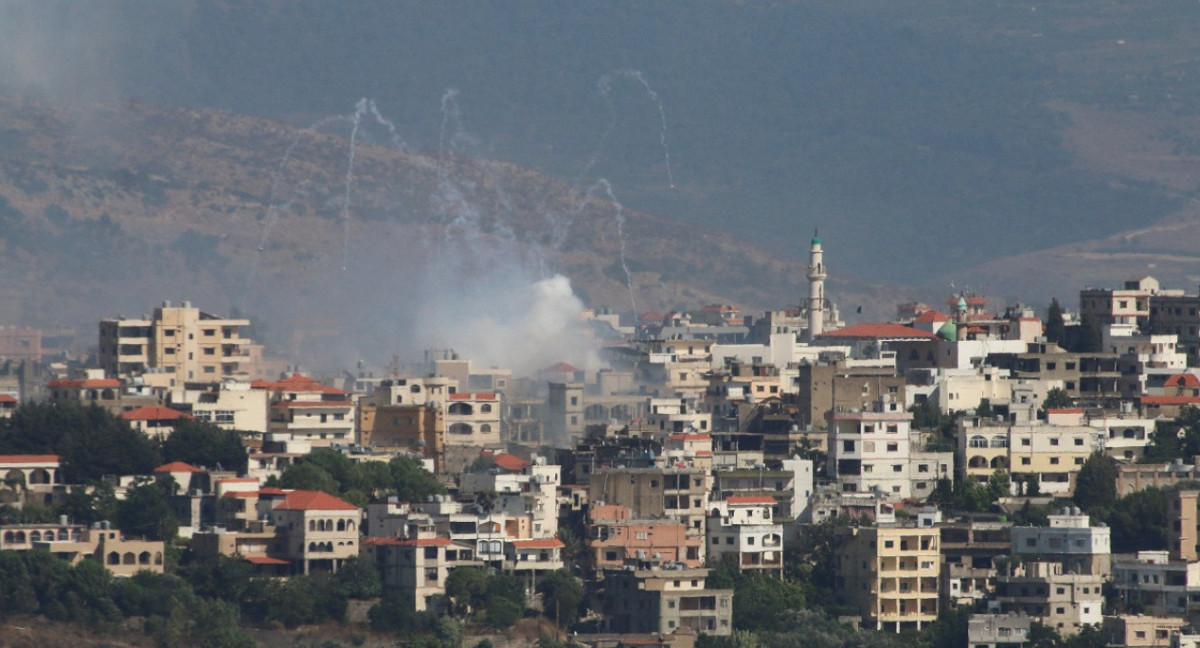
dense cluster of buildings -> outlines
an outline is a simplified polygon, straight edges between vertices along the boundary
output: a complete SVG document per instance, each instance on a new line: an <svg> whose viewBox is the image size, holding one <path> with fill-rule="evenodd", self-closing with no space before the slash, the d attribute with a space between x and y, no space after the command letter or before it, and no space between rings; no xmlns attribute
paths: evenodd
<svg viewBox="0 0 1200 648"><path fill-rule="evenodd" d="M583 369L559 362L530 377L477 366L451 352L430 353L418 368L357 369L320 381L269 357L244 334L250 323L166 303L146 317L103 320L93 366L47 365L41 384L0 380L0 417L23 398L100 405L149 435L165 436L184 418L242 431L250 461L246 475L176 463L158 469L182 486L175 499L184 531L197 554L239 556L267 576L336 571L348 558L363 557L379 567L387 586L408 593L419 611L445 606L445 579L456 567L475 566L518 575L532 596L541 577L568 566L586 578L596 631L611 634L731 633L733 591L706 585L716 561L783 578L786 547L825 520L847 520L836 553L836 593L864 627L894 631L923 628L949 606L971 603L983 611L970 624L971 646L1024 644L1033 620L1070 635L1091 624L1102 625L1118 645L1197 645L1186 627L1200 616L1200 493L1186 488L1172 490L1169 546L1128 556L1111 553L1110 532L1069 507L1050 516L1048 527L1014 526L1004 515L962 515L930 505L930 497L964 479L985 483L1001 472L1009 489L998 503L1005 510L1072 496L1085 461L1100 452L1120 463L1119 494L1194 481L1200 464L1138 464L1164 422L1200 402L1200 300L1143 276L1117 289L1084 289L1055 340L1034 310L1018 303L994 312L980 295L953 295L942 310L922 303L901 304L893 322L845 324L826 293L822 243L813 237L805 304L752 318L727 305L625 319L604 309L583 313L605 367ZM315 448L337 449L357 462L416 457L448 487L450 495L372 503L364 510L326 493L268 488L263 484ZM119 574L162 567L162 546L122 537L108 527L83 528L64 520L60 524L0 526L0 549L43 547L72 561L92 556ZM56 457L0 456L0 476L30 497L52 498L63 491ZM914 425L914 411L956 415L950 428ZM1106 615L1106 587L1140 615Z"/></svg>

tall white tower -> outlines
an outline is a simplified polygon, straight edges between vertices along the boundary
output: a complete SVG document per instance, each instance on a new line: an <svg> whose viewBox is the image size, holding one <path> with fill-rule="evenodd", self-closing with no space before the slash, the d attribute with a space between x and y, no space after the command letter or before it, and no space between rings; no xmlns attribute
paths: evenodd
<svg viewBox="0 0 1200 648"><path fill-rule="evenodd" d="M823 260L823 253L821 241L814 230L814 236L811 241L810 254L810 263L807 275L809 283L808 313L809 325L809 341L813 340L818 335L822 333L825 319L824 281L827 275Z"/></svg>

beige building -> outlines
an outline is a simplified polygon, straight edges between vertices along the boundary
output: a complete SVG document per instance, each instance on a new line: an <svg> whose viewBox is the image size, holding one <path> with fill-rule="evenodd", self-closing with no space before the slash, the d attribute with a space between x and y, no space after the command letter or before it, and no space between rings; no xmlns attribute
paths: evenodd
<svg viewBox="0 0 1200 648"><path fill-rule="evenodd" d="M289 433L296 439L308 440L315 447L327 447L334 443L347 444L354 440L355 418L355 404L350 393L322 384L316 379L296 374L272 383L257 382L251 383L253 388L265 390L269 403L268 433Z"/></svg>
<svg viewBox="0 0 1200 648"><path fill-rule="evenodd" d="M835 590L844 601L858 609L865 625L880 629L898 632L902 630L919 629L936 620L939 612L939 580L941 569L940 532L937 527L880 526L876 527L855 527L838 550Z"/></svg>
<svg viewBox="0 0 1200 648"><path fill-rule="evenodd" d="M1141 615L1123 614L1112 616L1105 616L1103 620L1103 630L1109 646L1134 648L1151 647L1160 647L1165 648L1173 645L1172 636L1178 633L1186 625L1183 619L1172 617L1161 617Z"/></svg>
<svg viewBox="0 0 1200 648"><path fill-rule="evenodd" d="M911 430L912 414L903 409L902 403L884 395L871 408L859 411L830 413L828 473L836 479L843 492L877 493L889 501L929 497L939 479L953 480L953 455L949 452L930 452L924 448L919 435Z"/></svg>
<svg viewBox="0 0 1200 648"><path fill-rule="evenodd" d="M125 538L107 522L99 522L91 526L60 524L28 524L0 526L0 550L21 551L36 549L45 550L73 565L87 559L99 561L115 576L131 576L140 571L148 571L161 574L164 568L164 543L160 541L134 540Z"/></svg>
<svg viewBox="0 0 1200 648"><path fill-rule="evenodd" d="M345 561L359 555L359 528L363 512L357 507L334 496L318 491L288 491L283 498L270 512L270 519L277 532L284 536L277 548L278 553L275 557L289 560L296 573L308 574L313 571L337 571Z"/></svg>
<svg viewBox="0 0 1200 648"><path fill-rule="evenodd" d="M452 569L461 566L477 566L482 564L474 559L472 547L452 540L426 529L410 539L371 537L364 539L363 556L380 570L385 586L400 590L412 598L418 611L439 609L444 596L446 579Z"/></svg>
<svg viewBox="0 0 1200 648"><path fill-rule="evenodd" d="M603 610L607 631L625 633L672 632L680 628L686 628L703 633L721 636L732 633L732 609L733 589L709 589L704 585L709 569L667 568L610 570L606 572Z"/></svg>
<svg viewBox="0 0 1200 648"><path fill-rule="evenodd" d="M192 415L195 420L211 423L222 429L244 431L265 434L267 430L268 412L268 393L261 389L253 389L250 382L230 379L217 382L185 382L184 389L174 391L171 406Z"/></svg>
<svg viewBox="0 0 1200 648"><path fill-rule="evenodd" d="M1064 637L1078 633L1083 626L1101 623L1103 601L1102 587L1107 578L1096 574L1077 574L1064 569L1060 562L1023 562L1012 561L998 579L997 592L1002 611L1009 613L1023 613L1052 628Z"/></svg>
<svg viewBox="0 0 1200 648"><path fill-rule="evenodd" d="M599 470L592 474L589 485L588 501L627 506L633 518L642 519L657 517L668 517L684 522L690 534L704 537L708 498L713 478L708 471L692 468L615 468Z"/></svg>
<svg viewBox="0 0 1200 648"><path fill-rule="evenodd" d="M1012 477L1015 489L1019 482L1036 481L1041 494L1069 496L1073 493L1075 477L1090 455L1104 449L1105 432L1082 423L1082 410L1055 410L1068 418L1060 425L1052 415L1051 422L1033 421L1014 423L976 418L960 420L958 434L959 465L965 473L964 477L985 481L997 470L1007 471Z"/></svg>
<svg viewBox="0 0 1200 648"><path fill-rule="evenodd" d="M227 377L250 378L248 370L244 366L244 347L252 342L242 337L241 330L250 324L249 320L224 318L201 311L185 301L177 307L166 301L147 319L120 318L101 320L99 328L99 363L108 375L116 377L132 376L154 367L172 373L171 386L182 386L186 381L215 380Z"/></svg>

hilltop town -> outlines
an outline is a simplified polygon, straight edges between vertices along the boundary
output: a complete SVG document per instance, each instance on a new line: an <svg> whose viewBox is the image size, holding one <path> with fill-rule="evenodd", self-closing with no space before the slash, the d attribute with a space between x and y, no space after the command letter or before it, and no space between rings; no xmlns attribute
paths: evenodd
<svg viewBox="0 0 1200 648"><path fill-rule="evenodd" d="M964 290L937 304L901 302L890 321L847 325L827 282L824 243L813 236L801 304L751 315L728 303L662 313L585 308L576 322L592 365L557 362L527 375L441 348L410 362L388 357L324 376L304 371L305 358L275 358L252 334L259 322L167 301L140 318L100 313L92 353L67 353L59 331L0 327L0 621L45 619L103 635L136 626L145 645L244 646L265 629L322 628L343 633L348 645L666 647L803 646L1200 646L1200 296L1141 275L1114 287L1080 287L1077 303L1001 304Z"/></svg>

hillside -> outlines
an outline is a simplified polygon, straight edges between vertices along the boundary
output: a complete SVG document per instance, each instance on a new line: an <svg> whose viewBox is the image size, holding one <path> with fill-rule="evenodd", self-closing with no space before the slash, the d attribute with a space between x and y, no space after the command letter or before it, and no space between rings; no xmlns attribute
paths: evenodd
<svg viewBox="0 0 1200 648"><path fill-rule="evenodd" d="M358 336L369 345L344 350L382 359L405 345L403 328L429 322L425 308L451 294L461 294L468 303L447 316L465 317L475 299L484 311L539 279L561 272L584 302L629 311L630 301L618 232L618 207L605 185L577 186L518 166L453 152L416 152L387 142L388 129L360 119L350 168L350 116L319 129L300 129L269 120L214 111L127 103L118 107L95 107L83 120L36 103L0 100L4 145L0 160L0 287L7 322L88 324L103 315L140 314L161 299L189 299L219 313L236 309L264 319L278 346L316 335ZM660 310L722 301L752 308L798 302L806 259L776 257L757 246L699 226L625 209L619 213L637 309ZM836 252L829 253L842 308L886 303L883 290L837 276Z"/></svg>

